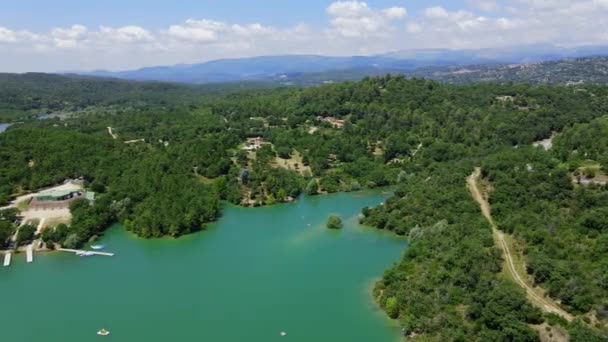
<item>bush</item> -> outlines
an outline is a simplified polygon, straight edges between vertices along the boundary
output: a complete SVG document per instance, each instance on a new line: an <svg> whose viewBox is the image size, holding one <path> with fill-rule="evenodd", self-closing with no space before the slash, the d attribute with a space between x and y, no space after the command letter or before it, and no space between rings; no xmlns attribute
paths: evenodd
<svg viewBox="0 0 608 342"><path fill-rule="evenodd" d="M312 179L308 184L306 188L306 194L309 195L314 195L318 194L319 187L316 179Z"/></svg>
<svg viewBox="0 0 608 342"><path fill-rule="evenodd" d="M337 216L333 215L331 216L330 216L327 222L327 228L332 229L341 229L343 226L341 218Z"/></svg>
<svg viewBox="0 0 608 342"><path fill-rule="evenodd" d="M277 153L280 158L285 159L291 159L291 155L292 149L288 147L284 146L282 146L277 148Z"/></svg>

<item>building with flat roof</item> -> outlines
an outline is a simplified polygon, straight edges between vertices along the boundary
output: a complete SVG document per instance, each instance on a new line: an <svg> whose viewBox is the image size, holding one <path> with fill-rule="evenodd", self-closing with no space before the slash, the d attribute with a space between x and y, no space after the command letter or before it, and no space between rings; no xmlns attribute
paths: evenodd
<svg viewBox="0 0 608 342"><path fill-rule="evenodd" d="M70 203L77 199L82 198L86 199L91 203L93 203L95 199L95 193L82 190L52 190L48 191L42 192L32 198L29 204L31 209L38 210L43 210L62 209L69 208Z"/></svg>
<svg viewBox="0 0 608 342"><path fill-rule="evenodd" d="M50 191L42 192L38 194L35 198L36 201L44 202L53 201L62 201L70 199L77 197L81 197L83 194L83 192L79 190L52 190Z"/></svg>

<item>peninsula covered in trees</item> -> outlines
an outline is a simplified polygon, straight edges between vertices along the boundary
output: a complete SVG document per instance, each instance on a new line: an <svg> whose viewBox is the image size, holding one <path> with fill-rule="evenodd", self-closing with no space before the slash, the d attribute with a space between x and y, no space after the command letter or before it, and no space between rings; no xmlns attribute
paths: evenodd
<svg viewBox="0 0 608 342"><path fill-rule="evenodd" d="M318 87L213 91L204 87L67 78L45 75L0 77L0 87L27 76L29 84L0 96L0 107L12 110L9 120L22 121L0 134L0 206L29 191L81 177L98 196L92 206L81 201L72 202L72 223L45 237L55 243L81 245L116 221L142 237L180 236L205 228L206 224L221 217L221 201L251 207L295 200L301 193L314 194L392 186L396 193L383 205L362 210L362 223L409 237L410 245L401 261L388 270L375 287L375 295L383 309L403 326L405 335L421 341L537 341L540 334L562 334L576 341L606 341L608 316L607 191L606 187L608 87L593 85L555 86L516 84L486 84L452 85L429 80L387 76ZM576 319L569 322L540 310L527 301L524 292L502 272L502 256L493 239L491 229L467 191L465 178L481 166L484 186L498 227L509 235L528 278ZM31 115L44 112L63 113L62 117L38 121ZM12 232L9 221L0 218L0 238ZM112 101L115 83L119 83L124 101ZM91 97L73 82L86 82L96 95ZM534 144L547 139L551 142L536 148Z"/></svg>

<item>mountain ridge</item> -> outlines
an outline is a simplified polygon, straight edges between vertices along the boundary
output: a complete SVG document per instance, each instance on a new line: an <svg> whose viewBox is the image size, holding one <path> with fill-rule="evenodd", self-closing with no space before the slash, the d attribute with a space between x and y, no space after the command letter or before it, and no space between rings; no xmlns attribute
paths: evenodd
<svg viewBox="0 0 608 342"><path fill-rule="evenodd" d="M160 81L184 83L214 83L267 80L288 73L318 73L345 70L384 70L409 71L425 67L438 67L483 64L502 64L540 62L597 55L608 55L608 46L582 46L574 48L562 48L551 46L533 47L529 45L515 48L483 49L465 49L461 50L439 49L404 50L369 56L325 56L312 54L261 56L242 58L229 58L191 64L178 64L171 66L157 66L145 67L133 70L116 71L98 70L87 72L72 72L80 75L109 77L141 81Z"/></svg>

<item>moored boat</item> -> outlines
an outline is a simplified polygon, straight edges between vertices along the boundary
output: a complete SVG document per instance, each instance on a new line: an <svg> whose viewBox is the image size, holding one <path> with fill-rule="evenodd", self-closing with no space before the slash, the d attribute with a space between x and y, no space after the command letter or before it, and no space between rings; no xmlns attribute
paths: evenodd
<svg viewBox="0 0 608 342"><path fill-rule="evenodd" d="M97 332L97 335L103 336L107 336L111 333L109 331L105 329L102 329Z"/></svg>
<svg viewBox="0 0 608 342"><path fill-rule="evenodd" d="M91 245L90 247L94 250L102 250L106 247L103 245Z"/></svg>

